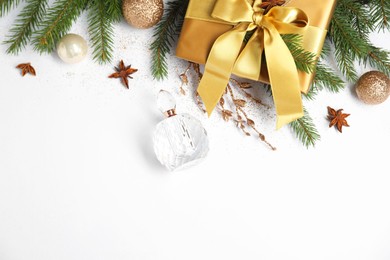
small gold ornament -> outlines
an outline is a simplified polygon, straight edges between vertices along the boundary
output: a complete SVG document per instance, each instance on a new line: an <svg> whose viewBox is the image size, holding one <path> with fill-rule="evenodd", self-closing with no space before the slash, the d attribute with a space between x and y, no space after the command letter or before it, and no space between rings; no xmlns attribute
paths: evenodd
<svg viewBox="0 0 390 260"><path fill-rule="evenodd" d="M358 98L362 101L367 104L378 104L382 103L389 97L390 93L390 79L383 73L379 71L369 71L362 75L358 81L355 88Z"/></svg>
<svg viewBox="0 0 390 260"><path fill-rule="evenodd" d="M137 28L146 29L151 27L158 23L161 19L163 14L164 8L163 0L124 0L122 4L122 10L124 18L129 24Z"/></svg>

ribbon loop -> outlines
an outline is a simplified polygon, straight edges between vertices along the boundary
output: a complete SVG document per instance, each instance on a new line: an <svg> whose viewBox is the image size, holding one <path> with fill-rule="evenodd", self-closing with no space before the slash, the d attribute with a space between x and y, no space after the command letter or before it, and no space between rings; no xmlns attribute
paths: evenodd
<svg viewBox="0 0 390 260"><path fill-rule="evenodd" d="M303 116L303 110L298 73L293 57L280 35L288 33L295 34L303 34L308 24L308 17L302 10L290 7L273 7L268 13L264 14L264 10L258 7L262 0L255 0L252 7L246 0L217 0L212 13L213 17L236 25L229 31L221 35L215 42L209 54L205 67L204 75L198 87L198 92L204 103L209 116L223 94L231 76L232 71L247 78L259 78L262 68L262 56L264 51L277 115L277 129L282 126ZM246 32L256 29L248 42L243 46Z"/></svg>

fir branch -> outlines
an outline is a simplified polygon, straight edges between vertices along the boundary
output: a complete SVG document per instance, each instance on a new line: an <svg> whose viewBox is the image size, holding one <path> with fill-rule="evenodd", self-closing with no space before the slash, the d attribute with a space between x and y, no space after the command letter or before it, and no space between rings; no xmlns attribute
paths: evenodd
<svg viewBox="0 0 390 260"><path fill-rule="evenodd" d="M327 38L326 36L326 38L323 45L322 51L320 55L320 59L324 60L328 58L331 53L331 49L332 49L331 43L328 36Z"/></svg>
<svg viewBox="0 0 390 260"><path fill-rule="evenodd" d="M120 19L117 8L118 8L118 1L94 0L96 1L92 1L88 7L88 28L92 44L93 52L93 59L101 64L111 61L112 57L113 47L114 43L113 40L114 36L113 23L119 19Z"/></svg>
<svg viewBox="0 0 390 260"><path fill-rule="evenodd" d="M339 77L337 75L332 69L320 62L318 62L316 69L315 76L313 82L313 87L316 89L322 90L324 88L331 92L336 93L337 93L345 88L345 84L343 80Z"/></svg>
<svg viewBox="0 0 390 260"><path fill-rule="evenodd" d="M188 4L188 0L173 0L170 2L168 2L162 18L160 22L156 26L154 30L153 38L154 38L150 46L150 50L152 51L152 65L151 63L152 76L156 79L161 80L168 76L168 67L166 59L167 54L169 53L174 41L179 33L183 23L184 17Z"/></svg>
<svg viewBox="0 0 390 260"><path fill-rule="evenodd" d="M287 35L282 35L282 37L290 51L295 61L297 69L303 71L307 73L313 73L316 67L317 57L316 59L316 54L305 50L302 46L302 36L293 34L285 34ZM313 100L318 93L318 89L315 87L311 87L309 92L303 95L306 99Z"/></svg>
<svg viewBox="0 0 390 260"><path fill-rule="evenodd" d="M339 69L346 77L348 81L355 82L357 79L356 71L354 68L354 60L367 65L367 63L388 74L390 73L389 53L372 45L369 39L369 34L377 28L386 29L390 29L389 21L390 11L390 1L374 0L369 2L368 6L362 4L353 0L343 0L339 1L332 19L330 33L330 38L334 44L335 50L335 55Z"/></svg>
<svg viewBox="0 0 390 260"><path fill-rule="evenodd" d="M17 54L24 48L25 48L32 35L34 29L35 31L43 16L47 7L47 0L27 0L26 4L16 20L14 24L10 30L10 35L6 37L9 38L3 43L11 45L7 48L7 53Z"/></svg>
<svg viewBox="0 0 390 260"><path fill-rule="evenodd" d="M316 62L316 56L315 54L310 52L303 49L302 44L302 37L301 35L290 34L286 34L281 36L289 49L295 61L295 62L297 69L303 71L307 73L310 73L314 71Z"/></svg>
<svg viewBox="0 0 390 260"><path fill-rule="evenodd" d="M321 89L319 89L317 85L313 84L312 84L309 89L308 93L305 94L304 92L303 96L304 98L311 101L315 100L315 99L318 95L320 93Z"/></svg>
<svg viewBox="0 0 390 260"><path fill-rule="evenodd" d="M2 17L3 16L13 8L14 8L19 4L21 0L0 0L0 17Z"/></svg>
<svg viewBox="0 0 390 260"><path fill-rule="evenodd" d="M355 0L342 0L338 2L337 8L343 10L343 16L351 22L351 26L359 33L361 37L368 38L368 33L374 30L375 26L374 22L371 18L366 6L363 4Z"/></svg>
<svg viewBox="0 0 390 260"><path fill-rule="evenodd" d="M292 122L289 125L292 130L295 134L298 139L308 148L312 145L314 147L316 142L320 140L320 135L317 130L314 124L312 119L305 108L304 109L304 115L303 117Z"/></svg>
<svg viewBox="0 0 390 260"><path fill-rule="evenodd" d="M120 22L123 16L122 15L122 0L112 0L110 1L105 1L107 6L107 16L109 17L111 21L116 22Z"/></svg>
<svg viewBox="0 0 390 260"><path fill-rule="evenodd" d="M390 16L390 1L388 0L370 0L369 8L370 10L370 16L372 20L376 26L376 29L383 30L388 29L386 30L390 30L390 20L389 22Z"/></svg>
<svg viewBox="0 0 390 260"><path fill-rule="evenodd" d="M88 0L57 0L53 5L48 11L41 24L41 28L34 36L33 41L34 49L40 53L44 53L45 52L49 53L54 50L59 39L68 32L72 25L75 20L79 17L85 6Z"/></svg>
<svg viewBox="0 0 390 260"><path fill-rule="evenodd" d="M340 71L341 71L348 81L353 82L354 82L358 79L357 72L354 66L354 60L346 52L336 48L335 52L335 56L337 61L337 65Z"/></svg>
<svg viewBox="0 0 390 260"><path fill-rule="evenodd" d="M368 54L363 61L364 64L367 65L367 63L371 66L390 76L390 52L387 51L380 48L374 47L376 46L371 46L371 49Z"/></svg>
<svg viewBox="0 0 390 260"><path fill-rule="evenodd" d="M354 66L355 60L363 59L367 54L369 52L370 46L367 40L358 33L353 27L350 20L345 16L345 12L349 12L339 4L335 11L331 22L330 29L330 39L334 45L335 49L335 56L337 63L338 67L348 81L355 82L358 78L356 70Z"/></svg>

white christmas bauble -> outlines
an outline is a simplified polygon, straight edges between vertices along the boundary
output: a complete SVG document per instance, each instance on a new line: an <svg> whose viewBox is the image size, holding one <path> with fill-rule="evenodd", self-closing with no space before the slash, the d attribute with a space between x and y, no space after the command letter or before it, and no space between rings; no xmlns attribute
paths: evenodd
<svg viewBox="0 0 390 260"><path fill-rule="evenodd" d="M73 64L82 61L86 56L88 51L88 47L87 43L85 39L79 35L75 34L67 34L61 38L57 44L57 53L61 60L67 63Z"/></svg>

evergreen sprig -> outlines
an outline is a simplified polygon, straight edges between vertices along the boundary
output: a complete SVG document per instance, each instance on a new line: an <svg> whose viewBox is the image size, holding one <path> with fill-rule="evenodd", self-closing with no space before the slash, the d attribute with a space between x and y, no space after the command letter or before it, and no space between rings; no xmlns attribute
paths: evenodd
<svg viewBox="0 0 390 260"><path fill-rule="evenodd" d="M114 52L114 24L120 21L122 17L122 0L116 0L107 1L101 0L58 0L54 1L49 4L49 0L26 0L22 10L18 15L5 40L3 43L8 44L7 53L14 54L19 54L26 46L31 41L35 51L41 53L49 53L54 50L59 39L68 32L75 21L82 13L86 9L88 12L88 30L90 35L93 52L93 59L99 63L105 63L111 61L113 50ZM0 17L7 11L19 4L22 0L0 0Z"/></svg>
<svg viewBox="0 0 390 260"><path fill-rule="evenodd" d="M390 16L390 1L388 0L371 0L368 6L369 13L372 20L376 26L377 29L379 29L386 30L384 29L390 30L390 20L389 22Z"/></svg>
<svg viewBox="0 0 390 260"><path fill-rule="evenodd" d="M354 65L355 59L362 56L363 54L368 52L368 44L366 40L360 36L358 32L351 27L350 21L346 20L342 9L336 8L331 24L331 28L330 33L331 40L335 47L335 56L338 66L340 70L345 76L347 80L352 82L358 79L357 73Z"/></svg>
<svg viewBox="0 0 390 260"><path fill-rule="evenodd" d="M119 21L121 17L120 1L115 0L115 1L96 0L90 2L88 6L88 27L93 49L93 59L99 63L105 63L111 61L114 45L114 31L113 24Z"/></svg>
<svg viewBox="0 0 390 260"><path fill-rule="evenodd" d="M4 41L5 44L9 44L7 51L7 53L18 54L22 49L26 47L33 33L37 28L44 15L45 11L47 7L47 0L26 0L26 4L13 25L10 30L10 35L7 36L7 40Z"/></svg>
<svg viewBox="0 0 390 260"><path fill-rule="evenodd" d="M295 61L296 66L298 70L303 71L307 73L311 73L314 71L316 64L316 54L305 50L302 46L302 35L292 34L284 34L286 35L282 35L282 38L286 44L290 51Z"/></svg>
<svg viewBox="0 0 390 260"><path fill-rule="evenodd" d="M389 52L383 50L374 46L369 39L370 33L385 28L390 29L388 20L390 16L390 1L379 0L371 1L367 6L355 0L340 0L337 5L331 22L328 37L334 45L334 53L338 67L349 82L355 82L358 78L355 66L355 61L365 65L369 64L373 67L378 69L389 75Z"/></svg>
<svg viewBox="0 0 390 260"><path fill-rule="evenodd" d="M313 83L310 87L308 92L302 94L303 98L305 98L307 100L312 101L316 99L316 98L319 94L322 89L323 88L321 88L314 84Z"/></svg>
<svg viewBox="0 0 390 260"><path fill-rule="evenodd" d="M338 2L337 9L340 11L344 11L348 10L348 12L343 13L342 19L350 21L351 28L355 29L359 33L361 37L367 39L368 33L375 29L375 22L371 19L370 14L367 10L367 6L360 3L355 0L342 0Z"/></svg>
<svg viewBox="0 0 390 260"><path fill-rule="evenodd" d="M150 50L152 51L152 62L151 67L152 75L156 80L161 80L167 77L168 73L167 55L168 55L176 39L180 32L184 18L185 13L188 5L188 0L173 0L168 2L165 9L164 14L161 20L154 29L153 40L150 46Z"/></svg>
<svg viewBox="0 0 390 260"><path fill-rule="evenodd" d="M319 61L316 67L315 74L315 78L314 76L312 87L319 90L323 90L324 88L329 91L334 93L338 93L339 92L345 88L345 83L331 68L320 61Z"/></svg>
<svg viewBox="0 0 390 260"><path fill-rule="evenodd" d="M110 18L109 20L113 22L120 22L122 18L122 0L113 0L109 1L105 1L107 6L107 13Z"/></svg>
<svg viewBox="0 0 390 260"><path fill-rule="evenodd" d="M88 0L58 0L50 7L41 24L41 29L37 31L34 35L33 40L34 49L40 53L49 53L54 50L59 39L67 33L71 27L74 21L79 17L85 6Z"/></svg>
<svg viewBox="0 0 390 260"><path fill-rule="evenodd" d="M290 123L289 126L295 134L297 138L301 141L306 148L308 148L311 146L315 147L315 143L321 139L320 135L314 124L312 119L309 114L305 107L304 109L304 116Z"/></svg>
<svg viewBox="0 0 390 260"><path fill-rule="evenodd" d="M0 17L1 17L11 10L11 9L16 7L20 2L20 0L0 0Z"/></svg>
<svg viewBox="0 0 390 260"><path fill-rule="evenodd" d="M389 76L390 76L390 52L387 51L377 47L370 45L370 50L367 56L363 58L363 62L366 66L368 64L371 66L376 68Z"/></svg>

